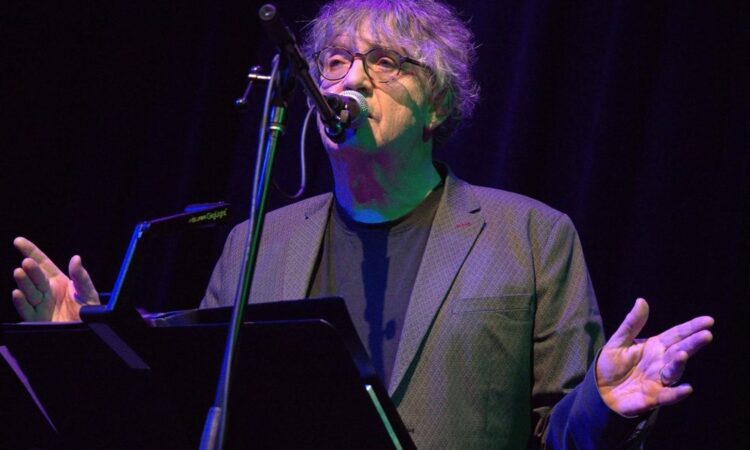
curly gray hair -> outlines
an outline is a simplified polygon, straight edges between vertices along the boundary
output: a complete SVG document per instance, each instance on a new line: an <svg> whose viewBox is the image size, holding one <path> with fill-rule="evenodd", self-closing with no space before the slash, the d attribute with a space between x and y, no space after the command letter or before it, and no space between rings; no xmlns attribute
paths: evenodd
<svg viewBox="0 0 750 450"><path fill-rule="evenodd" d="M472 66L476 57L476 52L473 34L451 6L435 0L335 0L322 7L317 17L308 25L302 50L311 62L310 66L314 77L319 79L316 63L312 62L314 54L332 43L340 35L356 36L365 25L374 38L389 48L401 49L427 67L429 74L426 79L432 105L446 115L446 119L436 131L434 137L436 144L440 144L450 137L462 120L470 118L479 96L479 88L472 74Z"/></svg>

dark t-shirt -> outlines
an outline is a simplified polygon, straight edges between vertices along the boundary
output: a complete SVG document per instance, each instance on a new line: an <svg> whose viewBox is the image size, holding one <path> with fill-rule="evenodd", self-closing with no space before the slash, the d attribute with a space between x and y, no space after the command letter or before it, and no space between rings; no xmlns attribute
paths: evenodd
<svg viewBox="0 0 750 450"><path fill-rule="evenodd" d="M409 300L443 188L441 184L431 192L417 208L407 215L391 222L369 224L353 221L337 203L333 207L309 293L309 297L338 296L344 299L358 334L370 356L376 371L386 386L388 385Z"/></svg>

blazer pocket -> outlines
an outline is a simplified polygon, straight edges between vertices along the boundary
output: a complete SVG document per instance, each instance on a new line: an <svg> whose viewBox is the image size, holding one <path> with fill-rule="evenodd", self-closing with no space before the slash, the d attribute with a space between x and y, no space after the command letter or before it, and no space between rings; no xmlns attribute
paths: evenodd
<svg viewBox="0 0 750 450"><path fill-rule="evenodd" d="M463 298L457 299L452 303L451 310L452 314L479 313L490 313L494 312L501 313L507 313L529 311L531 307L532 294L516 294L514 295L508 295L491 297L471 298Z"/></svg>

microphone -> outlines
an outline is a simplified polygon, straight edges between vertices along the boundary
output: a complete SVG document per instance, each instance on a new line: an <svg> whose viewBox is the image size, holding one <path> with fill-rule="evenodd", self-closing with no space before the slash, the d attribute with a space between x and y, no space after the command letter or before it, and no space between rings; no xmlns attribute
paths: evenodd
<svg viewBox="0 0 750 450"><path fill-rule="evenodd" d="M347 90L337 94L326 94L325 97L328 104L338 117L342 126L349 128L358 128L369 115L369 108L365 98L361 93L351 90Z"/></svg>

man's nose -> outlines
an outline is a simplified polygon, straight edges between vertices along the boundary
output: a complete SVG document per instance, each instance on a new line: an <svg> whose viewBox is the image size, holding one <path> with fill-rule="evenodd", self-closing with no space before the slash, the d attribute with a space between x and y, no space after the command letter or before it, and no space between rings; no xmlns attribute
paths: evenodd
<svg viewBox="0 0 750 450"><path fill-rule="evenodd" d="M343 81L343 86L344 90L357 90L368 89L372 87L372 81L367 73L365 69L364 62L361 57L359 58L355 58L349 71Z"/></svg>

